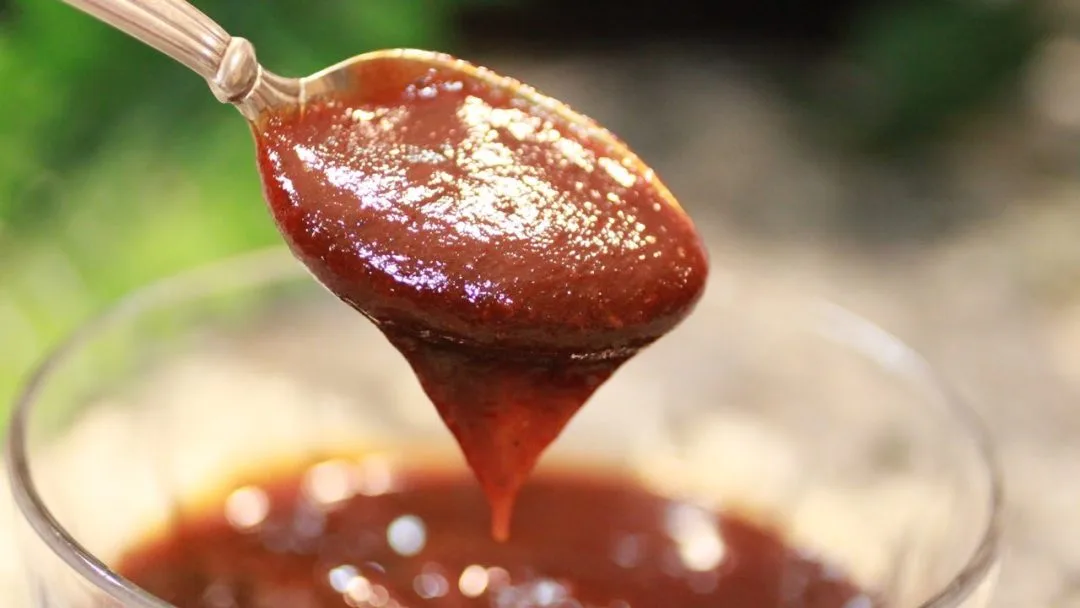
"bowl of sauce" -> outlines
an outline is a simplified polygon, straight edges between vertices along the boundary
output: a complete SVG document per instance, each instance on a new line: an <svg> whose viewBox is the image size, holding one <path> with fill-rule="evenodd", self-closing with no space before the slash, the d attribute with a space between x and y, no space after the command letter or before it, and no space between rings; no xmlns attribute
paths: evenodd
<svg viewBox="0 0 1080 608"><path fill-rule="evenodd" d="M488 499L403 354L375 327L314 282L289 251L273 250L231 260L148 287L81 331L42 368L24 393L11 428L8 458L33 606L235 607L498 606L620 607L807 606L827 607L984 605L996 570L998 487L993 458L976 423L912 352L876 327L758 271L726 273L701 296L697 315L622 366L565 428L521 486L505 538L493 537Z"/></svg>

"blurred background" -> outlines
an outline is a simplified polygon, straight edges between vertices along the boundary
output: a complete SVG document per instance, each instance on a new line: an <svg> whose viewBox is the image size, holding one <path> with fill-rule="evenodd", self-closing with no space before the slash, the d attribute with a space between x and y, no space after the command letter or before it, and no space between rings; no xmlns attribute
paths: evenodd
<svg viewBox="0 0 1080 608"><path fill-rule="evenodd" d="M833 297L887 327L925 352L978 405L1000 442L1010 483L1012 557L997 605L1080 607L1080 141L1080 0L739 0L624 3L600 0L197 0L196 4L234 33L253 40L264 63L281 74L304 74L361 51L402 45L450 51L533 84L610 126L655 167L703 226L715 250ZM169 60L54 0L0 0L0 414L30 366L66 333L136 285L232 253L278 242L261 201L249 133L235 112L216 103L204 83Z"/></svg>

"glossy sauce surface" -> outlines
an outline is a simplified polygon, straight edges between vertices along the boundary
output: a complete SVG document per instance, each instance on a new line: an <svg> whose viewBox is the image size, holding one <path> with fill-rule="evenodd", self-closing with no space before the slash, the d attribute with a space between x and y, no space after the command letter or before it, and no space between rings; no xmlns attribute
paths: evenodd
<svg viewBox="0 0 1080 608"><path fill-rule="evenodd" d="M874 603L836 571L791 548L769 530L741 520L656 496L624 479L573 474L539 475L523 487L511 540L501 544L490 537L482 495L466 475L408 469L378 482L345 486L340 469L349 463L333 461L313 467L306 475L240 487L209 511L189 514L164 536L131 550L118 565L121 574L179 608L419 608L797 608L871 607Z"/></svg>
<svg viewBox="0 0 1080 608"><path fill-rule="evenodd" d="M495 535L505 536L514 495L543 451L593 392L629 357L673 328L693 307L705 286L707 256L691 222L652 172L608 132L515 82L442 56L401 54L371 58L351 68L352 92L313 101L301 110L266 115L254 128L265 194L277 224L295 255L335 294L374 321L407 358L459 444L493 504Z"/></svg>

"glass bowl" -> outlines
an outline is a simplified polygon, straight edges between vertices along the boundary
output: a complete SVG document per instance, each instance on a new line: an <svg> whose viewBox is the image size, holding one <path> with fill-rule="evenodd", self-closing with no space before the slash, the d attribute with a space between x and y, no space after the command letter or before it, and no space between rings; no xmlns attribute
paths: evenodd
<svg viewBox="0 0 1080 608"><path fill-rule="evenodd" d="M663 495L774 525L799 550L820 555L889 607L981 607L987 604L997 570L1001 495L998 469L980 423L916 354L882 330L854 315L760 276L714 273L707 294L690 320L621 369L595 396L546 455L540 466L584 465L617 468ZM164 608L169 605L131 584L111 569L126 548L200 504L242 473L269 469L272 463L319 461L327 455L377 451L383 477L418 446L441 453L447 466L464 467L456 446L401 358L371 324L323 290L285 250L273 249L226 261L143 288L76 333L33 374L14 409L5 459L18 512L16 536L25 566L28 606Z"/></svg>

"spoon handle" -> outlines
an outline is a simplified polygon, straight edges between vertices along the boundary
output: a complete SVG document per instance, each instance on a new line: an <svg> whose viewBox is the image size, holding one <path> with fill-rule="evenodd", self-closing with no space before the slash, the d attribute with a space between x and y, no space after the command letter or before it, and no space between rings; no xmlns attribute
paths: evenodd
<svg viewBox="0 0 1080 608"><path fill-rule="evenodd" d="M254 120L258 113L270 107L295 102L299 95L300 81L274 75L266 71L258 64L253 46L247 39L230 36L222 27L185 0L63 0L68 4L106 23L169 56L204 78L219 101L234 104L248 118Z"/></svg>

